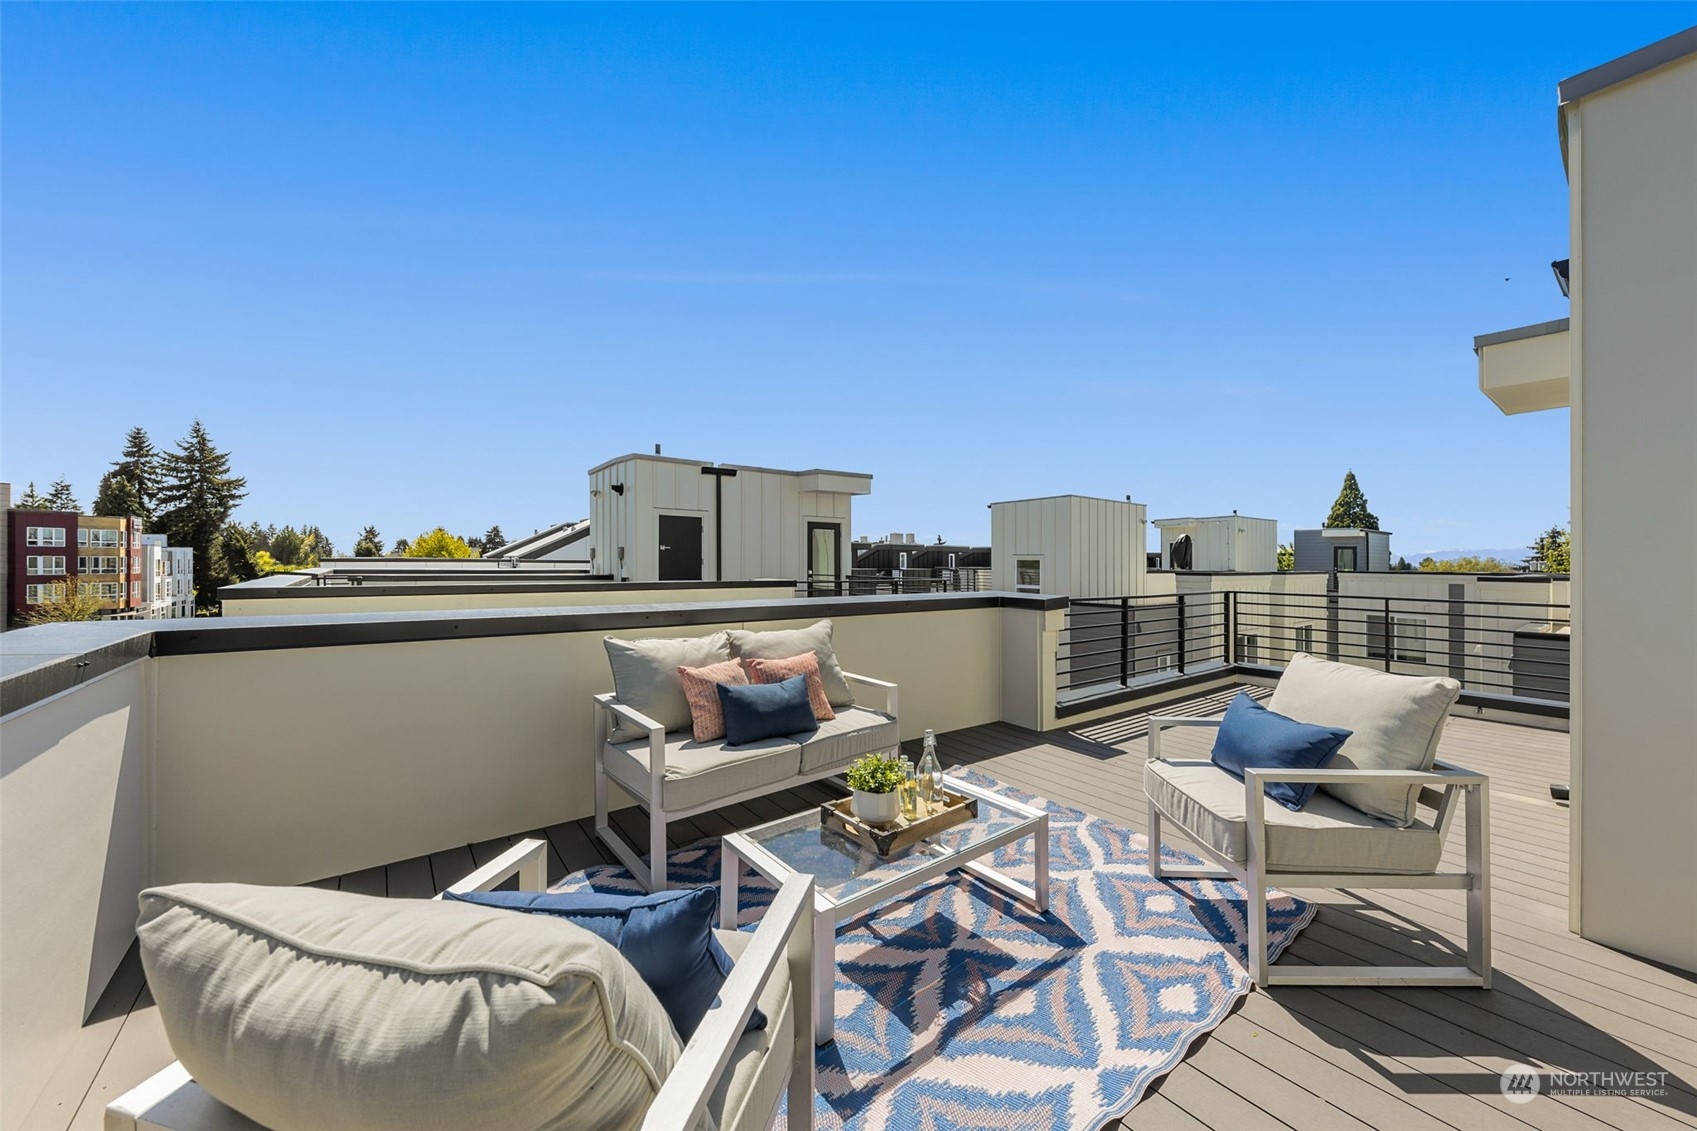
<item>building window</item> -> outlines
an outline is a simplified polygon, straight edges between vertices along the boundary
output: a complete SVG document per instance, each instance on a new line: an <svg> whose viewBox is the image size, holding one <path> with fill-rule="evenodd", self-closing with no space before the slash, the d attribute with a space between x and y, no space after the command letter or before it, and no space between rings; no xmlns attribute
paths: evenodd
<svg viewBox="0 0 1697 1131"><path fill-rule="evenodd" d="M1351 546L1338 546L1333 548L1333 567L1335 572L1352 572L1357 571L1357 547Z"/></svg>
<svg viewBox="0 0 1697 1131"><path fill-rule="evenodd" d="M909 567L909 554L906 552L899 552L898 557L898 568L904 570Z"/></svg>
<svg viewBox="0 0 1697 1131"><path fill-rule="evenodd" d="M1042 573L1041 558L1018 558L1015 563L1015 589L1020 592L1040 592L1042 585Z"/></svg>
<svg viewBox="0 0 1697 1131"><path fill-rule="evenodd" d="M63 575L66 571L66 557L62 555L28 555L26 559L26 573L30 575Z"/></svg>
<svg viewBox="0 0 1697 1131"><path fill-rule="evenodd" d="M1311 653L1313 648L1313 630L1312 625L1296 625L1294 631L1294 652L1300 652Z"/></svg>
<svg viewBox="0 0 1697 1131"><path fill-rule="evenodd" d="M1236 662L1248 664L1259 664L1259 636L1255 634L1239 634L1236 638Z"/></svg>
<svg viewBox="0 0 1697 1131"><path fill-rule="evenodd" d="M117 600L121 598L122 592L121 582L78 582L78 594L105 600Z"/></svg>
<svg viewBox="0 0 1697 1131"><path fill-rule="evenodd" d="M93 574L117 574L122 572L122 558L114 556L93 556L86 555L78 557L78 573Z"/></svg>
<svg viewBox="0 0 1697 1131"><path fill-rule="evenodd" d="M1394 659L1399 662L1426 663L1426 622L1424 618L1393 616L1391 620L1391 649ZM1366 619L1367 627L1367 657L1382 660L1386 658L1386 617L1381 614L1369 614Z"/></svg>
<svg viewBox="0 0 1697 1131"><path fill-rule="evenodd" d="M82 546L115 548L122 545L121 532L115 529L95 528L78 528L78 545Z"/></svg>
<svg viewBox="0 0 1697 1131"><path fill-rule="evenodd" d="M132 601L139 601L141 598L141 582L132 582L130 596Z"/></svg>
<svg viewBox="0 0 1697 1131"><path fill-rule="evenodd" d="M63 595L64 588L63 584L33 584L25 586L25 604L39 604L56 599Z"/></svg>
<svg viewBox="0 0 1697 1131"><path fill-rule="evenodd" d="M34 547L62 547L66 545L66 530L62 527L32 527L26 527L26 545Z"/></svg>

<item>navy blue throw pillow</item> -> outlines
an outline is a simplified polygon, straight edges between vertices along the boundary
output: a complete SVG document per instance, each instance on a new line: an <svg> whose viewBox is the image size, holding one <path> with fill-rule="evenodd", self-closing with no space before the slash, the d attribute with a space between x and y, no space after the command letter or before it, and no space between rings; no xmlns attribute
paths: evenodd
<svg viewBox="0 0 1697 1131"><path fill-rule="evenodd" d="M1232 701L1220 725L1211 756L1212 762L1241 780L1244 768L1267 769L1323 769L1353 732L1346 729L1302 723L1271 711L1248 694L1241 692ZM1319 786L1315 783L1269 782L1263 787L1266 796L1291 810L1301 810Z"/></svg>
<svg viewBox="0 0 1697 1131"><path fill-rule="evenodd" d="M664 1007L681 1039L687 1042L715 1000L734 963L712 932L718 909L718 892L714 886L637 896L595 892L546 893L501 891L443 895L447 899L525 912L558 916L606 940L633 966ZM768 1018L756 1008L746 1031L764 1029Z"/></svg>
<svg viewBox="0 0 1697 1131"><path fill-rule="evenodd" d="M774 737L794 735L817 730L817 723L808 694L805 674L770 684L733 685L722 683L715 687L721 702L727 745L742 745Z"/></svg>

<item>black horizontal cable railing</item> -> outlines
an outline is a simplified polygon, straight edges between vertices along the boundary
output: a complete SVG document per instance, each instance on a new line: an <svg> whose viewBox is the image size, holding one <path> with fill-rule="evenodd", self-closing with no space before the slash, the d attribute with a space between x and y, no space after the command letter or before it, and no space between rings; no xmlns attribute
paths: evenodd
<svg viewBox="0 0 1697 1131"><path fill-rule="evenodd" d="M1567 604L1421 597L1231 592L1073 600L1068 611L1057 663L1058 689L1067 693L1100 686L1105 690L1197 670L1205 663L1281 667L1297 652L1403 674L1446 675L1470 691L1563 703L1568 699L1570 610Z"/></svg>
<svg viewBox="0 0 1697 1131"><path fill-rule="evenodd" d="M973 570L952 570L930 575L909 571L900 575L854 575L838 578L813 578L797 583L796 592L799 597L834 597L920 594L946 592L969 592L987 589L987 585L980 582Z"/></svg>

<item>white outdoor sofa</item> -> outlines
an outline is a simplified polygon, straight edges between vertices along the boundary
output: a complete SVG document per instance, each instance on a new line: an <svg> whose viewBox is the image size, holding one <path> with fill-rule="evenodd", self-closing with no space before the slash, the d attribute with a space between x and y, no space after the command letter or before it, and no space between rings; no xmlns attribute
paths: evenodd
<svg viewBox="0 0 1697 1131"><path fill-rule="evenodd" d="M594 696L595 802L595 832L650 892L666 889L667 822L844 772L851 763L865 754L889 750L899 744L897 684L843 671L843 679L882 698L882 710L856 705L836 708L836 718L821 722L815 732L734 747L721 740L697 743L687 728L668 733L664 726L607 693ZM609 779L629 793L648 814L651 864L609 824ZM616 718L645 733L646 737L617 744L608 740Z"/></svg>
<svg viewBox="0 0 1697 1131"><path fill-rule="evenodd" d="M1220 718L1151 716L1144 785L1148 807L1149 868L1154 877L1236 879L1247 891L1248 965L1255 984L1472 986L1490 989L1492 975L1489 858L1488 777L1428 758L1429 769L1246 769L1241 781L1205 758L1174 759L1164 756L1161 732L1176 727L1219 728ZM1466 966L1271 966L1268 959L1266 888L1272 883L1281 888L1352 889L1426 888L1461 890L1466 892L1467 958ZM1413 822L1404 828L1358 809L1322 789L1298 812L1268 801L1263 787L1270 782L1319 783L1324 786L1405 786L1419 789ZM1174 866L1161 861L1163 821L1176 825L1214 866ZM1466 793L1466 868L1461 871L1440 871L1441 852L1459 800ZM1426 746L1434 752L1444 719L1439 715ZM1284 678L1306 663L1317 662L1299 654ZM1341 707L1342 712L1372 710L1371 703ZM1313 718L1300 721L1348 726L1340 720ZM1410 679L1367 672L1377 680ZM1343 672L1346 682L1360 678ZM1346 741L1339 757L1352 749Z"/></svg>
<svg viewBox="0 0 1697 1131"><path fill-rule="evenodd" d="M779 1100L788 1095L787 1126L808 1131L813 1127L815 1077L812 970L814 899L812 876L797 876L782 886L754 932L717 932L736 962L721 991L664 1080L640 1124L643 1131L687 1131L712 1125L722 1131L752 1131L772 1124ZM105 1131L263 1131L261 1125L219 1102L197 1084L177 1061L107 1106ZM448 889L455 893L489 891L516 875L520 891L546 890L546 843L527 839ZM757 1005L769 1018L765 1030L744 1033L749 1019Z"/></svg>

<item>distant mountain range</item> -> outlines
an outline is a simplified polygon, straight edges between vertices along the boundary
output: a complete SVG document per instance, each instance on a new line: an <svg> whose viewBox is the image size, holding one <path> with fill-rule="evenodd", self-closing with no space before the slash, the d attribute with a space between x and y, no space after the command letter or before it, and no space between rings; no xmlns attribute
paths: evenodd
<svg viewBox="0 0 1697 1131"><path fill-rule="evenodd" d="M1406 553L1396 552L1396 556L1406 557L1411 563L1416 563L1429 556L1437 561L1447 561L1465 557L1496 558L1509 564L1517 564L1523 561L1531 551L1525 547L1508 548L1456 549Z"/></svg>

